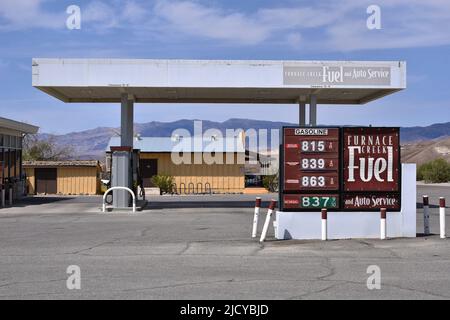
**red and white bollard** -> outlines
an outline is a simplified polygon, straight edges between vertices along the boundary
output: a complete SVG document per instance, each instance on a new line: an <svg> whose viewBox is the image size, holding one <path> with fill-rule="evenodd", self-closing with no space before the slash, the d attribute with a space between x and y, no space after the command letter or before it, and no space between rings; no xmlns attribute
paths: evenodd
<svg viewBox="0 0 450 320"><path fill-rule="evenodd" d="M427 195L424 195L423 198L423 210L424 228L424 235L428 235L430 234L429 217L429 199Z"/></svg>
<svg viewBox="0 0 450 320"><path fill-rule="evenodd" d="M255 207L253 220L252 237L253 238L255 238L257 234L257 229L259 216L261 204L261 198L259 197L256 198Z"/></svg>
<svg viewBox="0 0 450 320"><path fill-rule="evenodd" d="M270 222L271 217L276 205L276 201L275 200L271 200L266 217L266 219L263 228L262 233L260 238L260 242L262 242L265 240Z"/></svg>
<svg viewBox="0 0 450 320"><path fill-rule="evenodd" d="M381 213L380 230L380 239L382 240L386 239L386 208L381 208Z"/></svg>
<svg viewBox="0 0 450 320"><path fill-rule="evenodd" d="M446 239L446 229L445 222L446 224L445 211L445 199L444 197L440 197L439 203L440 209L439 208L440 220L440 238L444 239L445 237Z"/></svg>
<svg viewBox="0 0 450 320"><path fill-rule="evenodd" d="M327 240L327 209L325 208L324 207L321 211L321 240Z"/></svg>

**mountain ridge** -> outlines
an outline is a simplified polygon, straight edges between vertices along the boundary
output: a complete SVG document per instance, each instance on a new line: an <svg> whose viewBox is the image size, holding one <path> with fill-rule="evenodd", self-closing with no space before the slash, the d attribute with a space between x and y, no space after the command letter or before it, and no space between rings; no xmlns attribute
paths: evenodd
<svg viewBox="0 0 450 320"><path fill-rule="evenodd" d="M97 127L97 128L57 135L45 133L38 134L43 138L52 137L57 144L63 146L72 146L74 150L74 159L86 160L89 159L103 159L105 150L111 137L116 136L120 134L120 128L108 127ZM222 122L207 120L202 120L202 128L203 132L209 129L215 128L221 131L225 135L227 129L242 129L246 130L252 128L256 130L265 129L279 129L283 126L295 126L296 124L287 122L264 120L259 120L236 118L231 118ZM450 137L450 122L440 123L425 126L402 127L400 136L402 144L413 144L416 142L439 140ZM187 129L192 136L194 132L194 120L200 119L182 119L170 122L153 121L144 123L135 123L134 126L135 133L145 136L151 137L164 136L171 136L173 131L177 129ZM270 135L268 135L269 142L270 144Z"/></svg>

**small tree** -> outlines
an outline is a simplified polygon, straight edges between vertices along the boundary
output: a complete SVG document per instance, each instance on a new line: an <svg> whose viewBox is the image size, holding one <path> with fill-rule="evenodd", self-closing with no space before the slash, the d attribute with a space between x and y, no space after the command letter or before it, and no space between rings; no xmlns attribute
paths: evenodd
<svg viewBox="0 0 450 320"><path fill-rule="evenodd" d="M40 138L36 135L26 135L23 141L23 160L46 161L55 161L68 159L72 157L73 153L73 148L70 146L62 146L57 144L54 137L50 136L47 138Z"/></svg>
<svg viewBox="0 0 450 320"><path fill-rule="evenodd" d="M160 188L160 194L162 194L173 193L175 188L175 182L173 177L169 175L160 174L162 175L157 175L153 176L151 180L154 185L159 188Z"/></svg>
<svg viewBox="0 0 450 320"><path fill-rule="evenodd" d="M277 192L278 190L278 174L274 174L276 175L268 175L263 177L263 187L267 189L268 191L273 192Z"/></svg>
<svg viewBox="0 0 450 320"><path fill-rule="evenodd" d="M417 174L417 180L423 180L427 183L439 183L446 182L450 181L450 164L445 159L439 158L424 164L418 167Z"/></svg>

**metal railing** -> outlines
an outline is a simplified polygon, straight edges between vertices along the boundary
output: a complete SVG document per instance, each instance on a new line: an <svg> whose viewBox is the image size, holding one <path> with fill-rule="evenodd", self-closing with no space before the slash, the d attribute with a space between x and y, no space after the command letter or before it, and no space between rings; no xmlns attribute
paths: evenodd
<svg viewBox="0 0 450 320"><path fill-rule="evenodd" d="M110 188L104 193L102 203L102 212L105 212L106 210L106 197L108 194L109 193L114 190L125 190L129 192L131 194L133 202L132 212L135 213L136 211L136 198L134 193L131 189L126 187L116 186L117 187L112 187Z"/></svg>

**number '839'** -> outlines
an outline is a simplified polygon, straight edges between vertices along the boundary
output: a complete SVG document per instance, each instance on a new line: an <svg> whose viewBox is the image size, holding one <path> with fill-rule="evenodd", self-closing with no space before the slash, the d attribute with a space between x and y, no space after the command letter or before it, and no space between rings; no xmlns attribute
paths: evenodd
<svg viewBox="0 0 450 320"><path fill-rule="evenodd" d="M311 159L304 158L306 159L302 159L302 164L301 162L302 168L303 169L323 169L325 166L325 161L326 160L322 159L309 158Z"/></svg>

